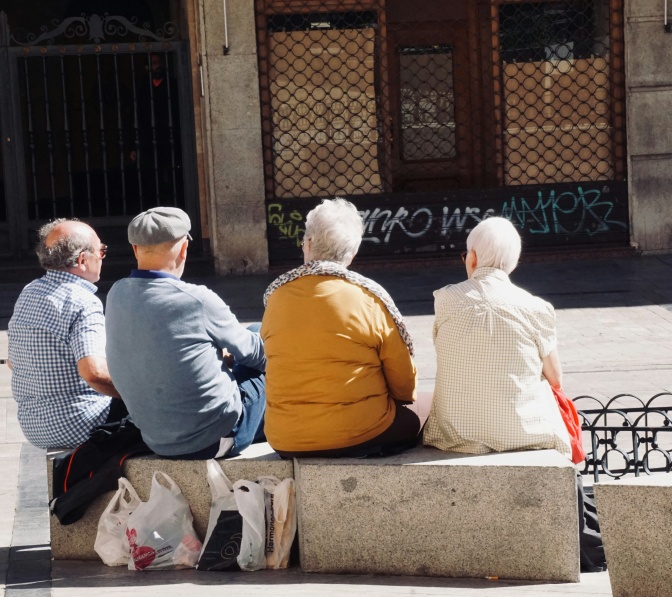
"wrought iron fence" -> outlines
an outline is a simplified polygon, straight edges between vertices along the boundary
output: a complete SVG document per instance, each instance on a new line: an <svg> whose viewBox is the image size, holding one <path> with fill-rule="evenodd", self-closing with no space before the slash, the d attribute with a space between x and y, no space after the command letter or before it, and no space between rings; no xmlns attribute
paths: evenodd
<svg viewBox="0 0 672 597"><path fill-rule="evenodd" d="M640 476L641 473L672 472L672 392L658 393L646 402L630 394L620 394L603 403L594 397L582 396L574 399L581 421L583 432L584 446L587 456L582 474L592 474L595 481L599 480L600 473L612 478L620 478L626 475Z"/></svg>
<svg viewBox="0 0 672 597"><path fill-rule="evenodd" d="M623 62L623 0L569 0L526 2L511 1L417 0L414 12L404 2L375 0L256 0L266 191L267 200L422 191L585 181L623 180L625 171L625 119Z"/></svg>

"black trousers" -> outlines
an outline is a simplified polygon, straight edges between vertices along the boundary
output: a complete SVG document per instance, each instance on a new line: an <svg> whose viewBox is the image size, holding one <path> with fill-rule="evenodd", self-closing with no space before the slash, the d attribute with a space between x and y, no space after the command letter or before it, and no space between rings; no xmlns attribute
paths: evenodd
<svg viewBox="0 0 672 597"><path fill-rule="evenodd" d="M111 398L110 409L106 422L106 423L110 423L117 422L121 420L129 414L124 402L120 399L116 398Z"/></svg>
<svg viewBox="0 0 672 597"><path fill-rule="evenodd" d="M349 457L360 458L393 455L414 447L418 444L421 427L421 420L411 404L396 402L396 415L390 426L375 438L354 446L336 449L304 452L290 452L275 450L281 457L286 459L295 458L328 458Z"/></svg>

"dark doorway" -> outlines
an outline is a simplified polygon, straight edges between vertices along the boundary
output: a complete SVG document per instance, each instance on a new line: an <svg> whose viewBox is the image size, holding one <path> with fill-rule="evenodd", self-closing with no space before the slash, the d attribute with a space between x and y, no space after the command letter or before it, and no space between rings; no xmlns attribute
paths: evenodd
<svg viewBox="0 0 672 597"><path fill-rule="evenodd" d="M13 190L7 202L8 219L19 229L11 252L19 257L29 252L33 242L30 234L43 222L57 217L77 217L97 226L108 243L124 242L128 220L141 211L157 205L178 206L189 212L196 227L199 221L196 176L190 65L187 43L179 39L179 25L166 21L155 27L143 12L145 21L126 14L70 12L50 30L34 33L7 25L2 56L9 83L0 90L0 111L9 115L3 118L3 138L12 138L12 156L4 156L4 188ZM136 5L146 13L147 5L143 2Z"/></svg>

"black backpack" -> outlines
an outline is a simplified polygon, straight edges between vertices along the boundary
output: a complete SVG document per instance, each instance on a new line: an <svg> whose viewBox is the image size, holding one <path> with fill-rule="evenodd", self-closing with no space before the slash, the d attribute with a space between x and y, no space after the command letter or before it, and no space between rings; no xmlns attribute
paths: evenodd
<svg viewBox="0 0 672 597"><path fill-rule="evenodd" d="M125 459L132 455L152 453L142 439L140 430L131 422L130 417L126 417L120 421L109 423L96 427L91 433L89 439L75 449L54 457L52 484L53 497L50 503L51 513L56 516L62 525L72 524L83 516L89 504L98 496L108 491L117 490L118 480L122 475L122 466Z"/></svg>

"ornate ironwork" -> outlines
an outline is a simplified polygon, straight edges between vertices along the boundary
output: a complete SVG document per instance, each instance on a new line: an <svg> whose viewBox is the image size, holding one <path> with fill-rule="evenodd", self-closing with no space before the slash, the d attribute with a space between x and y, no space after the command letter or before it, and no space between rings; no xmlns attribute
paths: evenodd
<svg viewBox="0 0 672 597"><path fill-rule="evenodd" d="M146 22L139 25L137 17L128 18L121 16L111 15L104 13L103 15L93 14L67 18L62 21L54 20L51 31L47 25L41 27L39 34L27 32L22 29L17 29L12 32L10 38L12 43L21 46L31 46L43 44L52 45L61 35L66 40L86 40L93 43L103 43L107 37L117 38L135 34L140 42L152 40L162 42L176 40L179 32L178 24L171 22L167 22L160 28L155 31L150 30L151 23Z"/></svg>
<svg viewBox="0 0 672 597"><path fill-rule="evenodd" d="M665 392L654 395L647 403L630 394L620 394L610 399L604 404L599 400L590 396L581 396L574 399L581 421L585 448L587 457L582 474L593 474L594 480L598 482L600 473L613 478L620 478L626 475L640 476L641 473L672 472L672 393Z"/></svg>

